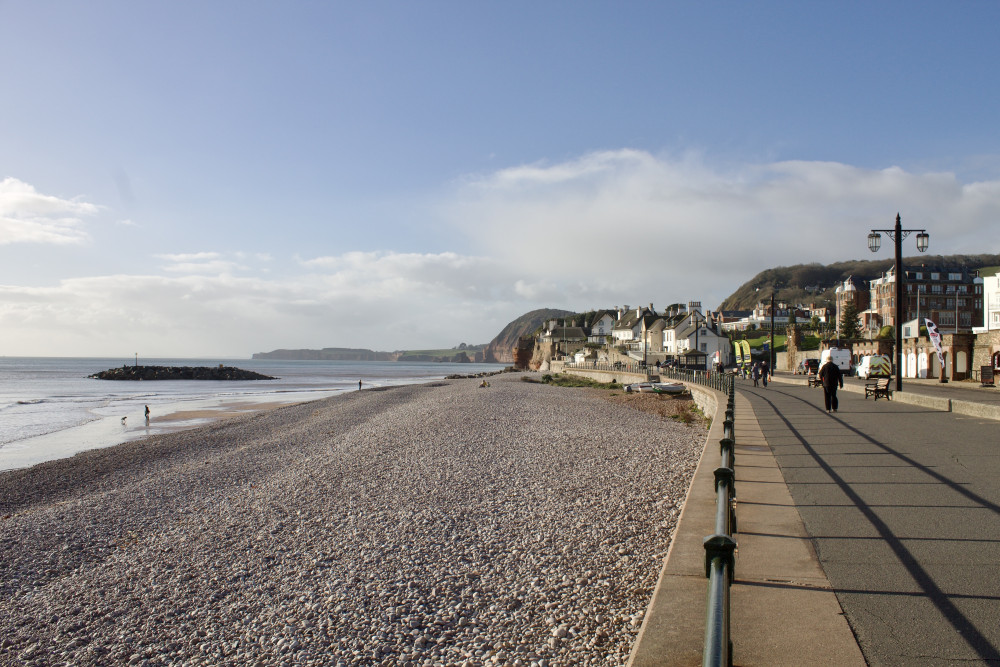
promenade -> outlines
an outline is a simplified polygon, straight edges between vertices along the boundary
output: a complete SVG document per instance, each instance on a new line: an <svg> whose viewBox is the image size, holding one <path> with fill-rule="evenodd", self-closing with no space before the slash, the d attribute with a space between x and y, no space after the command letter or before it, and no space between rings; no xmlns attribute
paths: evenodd
<svg viewBox="0 0 1000 667"><path fill-rule="evenodd" d="M739 547L732 590L733 665L931 665L1000 664L1000 421L977 415L1000 412L1000 391L969 385L904 380L904 392L891 401L864 399L863 382L847 378L837 414L825 412L822 389L807 387L802 376L781 375L765 389L738 379L736 407L736 484ZM706 586L701 539L711 533L715 508L712 470L718 466L718 448L711 434L631 664L636 665L701 665Z"/></svg>

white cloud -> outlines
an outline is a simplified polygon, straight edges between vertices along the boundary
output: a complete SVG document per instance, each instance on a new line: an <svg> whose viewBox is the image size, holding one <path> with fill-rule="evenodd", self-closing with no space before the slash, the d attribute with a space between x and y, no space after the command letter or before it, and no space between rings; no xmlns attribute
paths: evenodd
<svg viewBox="0 0 1000 667"><path fill-rule="evenodd" d="M86 242L89 237L82 227L82 218L96 214L99 210L98 206L85 202L65 199L37 192L34 187L15 178L6 178L0 182L0 245L17 243L74 244Z"/></svg>
<svg viewBox="0 0 1000 667"><path fill-rule="evenodd" d="M23 355L51 355L54 348L67 355L120 355L138 351L147 356L201 356L213 354L240 356L281 347L307 347L348 346L387 350L446 346L489 341L521 309L514 278L492 260L453 254L351 253L299 262L307 271L282 278L247 277L201 271L205 266L227 263L227 254L211 252L160 256L173 261L166 275L115 275L64 280L51 287L0 286L0 348ZM192 264L197 271L183 275L171 269Z"/></svg>
<svg viewBox="0 0 1000 667"><path fill-rule="evenodd" d="M249 269L246 264L227 258L222 254L217 252L200 252L197 253L159 254L154 257L166 261L161 267L163 271L179 274L200 274L213 275L230 274L240 271L245 271ZM246 253L232 253L236 259L247 259Z"/></svg>
<svg viewBox="0 0 1000 667"><path fill-rule="evenodd" d="M474 252L351 252L327 256L301 256L287 262L280 253L216 251L159 254L147 274L70 277L46 286L0 285L0 349L15 355L51 355L240 356L275 348L345 346L388 350L487 342L513 318L539 307L578 309L653 302L657 306L695 298L710 309L756 273L772 266L873 257L865 244L869 228L891 227L898 209L907 227L928 228L933 254L1000 252L1000 182L962 183L949 173L914 174L895 167L874 171L836 163L786 162L717 167L695 154L674 158L627 150L592 154L560 164L517 167L464 180L441 209L457 230L456 243L478 249ZM7 179L0 211L32 211L43 220L82 218L98 208L40 196L28 185ZM47 223L49 232L84 238L78 222L64 227ZM888 261L892 254L885 249L877 257Z"/></svg>
<svg viewBox="0 0 1000 667"><path fill-rule="evenodd" d="M697 298L710 308L763 268L800 263L841 261L867 256L866 236L871 227L891 227L899 210L906 227L928 228L934 254L1000 252L1000 182L961 184L953 174L913 174L896 167L876 171L837 163L796 161L723 167L712 166L696 153L675 158L631 150L593 153L561 164L521 166L465 180L444 209L454 226L488 249L496 261L523 275L520 290L526 297L541 294L526 285L546 284L545 296L575 308L627 300L660 303ZM913 246L905 254L917 254Z"/></svg>

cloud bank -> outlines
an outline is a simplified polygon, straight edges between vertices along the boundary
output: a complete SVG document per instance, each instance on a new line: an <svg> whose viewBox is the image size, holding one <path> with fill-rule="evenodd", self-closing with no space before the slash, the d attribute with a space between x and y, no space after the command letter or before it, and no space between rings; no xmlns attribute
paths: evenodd
<svg viewBox="0 0 1000 667"><path fill-rule="evenodd" d="M414 252L382 251L319 255L276 248L268 254L221 250L151 255L144 275L117 273L107 256L91 276L57 276L45 285L0 285L0 348L13 355L238 356L279 348L346 346L390 350L488 342L510 319L539 306L577 309L652 302L658 306L694 298L710 309L759 271L772 266L892 256L887 249L872 256L865 245L868 229L890 227L898 210L907 227L928 229L934 254L1000 252L1000 182L961 183L949 173L910 173L896 166L876 171L837 163L796 161L718 166L695 154L674 158L633 150L595 152L563 163L524 165L469 177L454 185L442 200L433 224L449 223L456 233L455 246ZM0 229L5 244L78 244L89 239L81 221L101 211L98 206L41 194L20 180L8 179L0 184Z"/></svg>
<svg viewBox="0 0 1000 667"><path fill-rule="evenodd" d="M496 259L529 275L538 275L544 265L546 274L563 285L565 296L572 298L574 284L585 286L584 293L608 295L609 291L634 301L699 299L712 307L760 270L773 266L813 262L828 263L867 256L866 235L871 228L891 227L898 211L906 226L929 229L932 253L1000 252L1000 182L961 184L953 174L910 174L896 166L876 171L837 163L796 161L711 167L697 153L673 159L635 150L596 152L561 164L520 166L468 179L459 185L445 213L455 227L492 250Z"/></svg>

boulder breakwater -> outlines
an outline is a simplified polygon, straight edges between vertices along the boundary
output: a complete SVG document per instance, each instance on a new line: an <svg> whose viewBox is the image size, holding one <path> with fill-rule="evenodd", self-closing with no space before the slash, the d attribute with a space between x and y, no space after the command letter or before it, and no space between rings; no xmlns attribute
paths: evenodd
<svg viewBox="0 0 1000 667"><path fill-rule="evenodd" d="M220 365L216 367L166 366L126 366L106 370L87 376L94 379L135 381L144 380L222 380L227 381L250 380L272 380L276 378L255 372L228 366Z"/></svg>

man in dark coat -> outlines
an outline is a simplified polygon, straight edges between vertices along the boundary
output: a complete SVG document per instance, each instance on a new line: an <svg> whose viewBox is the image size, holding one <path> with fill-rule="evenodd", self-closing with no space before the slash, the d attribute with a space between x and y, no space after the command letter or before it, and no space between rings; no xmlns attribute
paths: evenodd
<svg viewBox="0 0 1000 667"><path fill-rule="evenodd" d="M837 412L838 407L837 388L843 388L843 376L841 371L838 366L828 359L819 370L818 376L822 384L824 391L824 399L827 412Z"/></svg>

